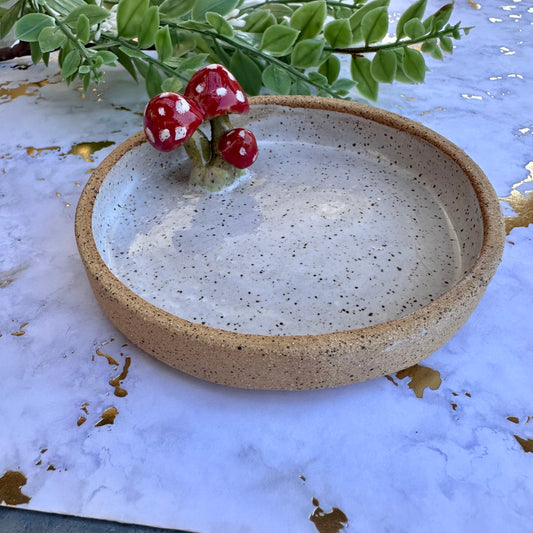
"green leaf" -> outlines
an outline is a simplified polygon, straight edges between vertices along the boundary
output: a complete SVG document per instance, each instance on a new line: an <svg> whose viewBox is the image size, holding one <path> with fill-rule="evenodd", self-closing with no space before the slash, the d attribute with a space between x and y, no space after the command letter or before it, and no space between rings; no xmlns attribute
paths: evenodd
<svg viewBox="0 0 533 533"><path fill-rule="evenodd" d="M333 48L342 48L349 47L352 43L352 33L350 24L347 19L340 19L331 21L327 24L324 30L324 35L325 37Z"/></svg>
<svg viewBox="0 0 533 533"><path fill-rule="evenodd" d="M345 96L354 88L356 84L353 80L346 78L340 78L331 85L331 89L341 95Z"/></svg>
<svg viewBox="0 0 533 533"><path fill-rule="evenodd" d="M31 58L33 63L36 64L42 59L43 55L39 45L38 42L31 42L30 45Z"/></svg>
<svg viewBox="0 0 533 533"><path fill-rule="evenodd" d="M312 71L308 73L308 77L310 81L317 85L321 85L325 86L328 85L328 81L326 77L327 76L325 76L319 72L315 71Z"/></svg>
<svg viewBox="0 0 533 533"><path fill-rule="evenodd" d="M329 84L332 84L338 77L340 73L341 65L340 61L338 57L334 55L330 55L319 67L318 72L326 77Z"/></svg>
<svg viewBox="0 0 533 533"><path fill-rule="evenodd" d="M291 57L291 65L297 68L308 68L318 66L321 61L321 56L324 46L323 40L317 39L306 39L297 43L292 52Z"/></svg>
<svg viewBox="0 0 533 533"><path fill-rule="evenodd" d="M349 19L349 23L351 28L352 34L352 43L356 43L363 40L363 36L361 28L362 20L367 13L379 7L388 7L389 3L389 0L373 0L357 10Z"/></svg>
<svg viewBox="0 0 533 533"><path fill-rule="evenodd" d="M251 13L246 17L245 21L245 25L243 28L244 31L250 33L263 33L268 27L278 23L275 17L270 10L261 9Z"/></svg>
<svg viewBox="0 0 533 533"><path fill-rule="evenodd" d="M14 28L14 33L15 39L28 42L34 42L38 41L39 35L43 28L50 26L54 26L55 24L54 20L49 16L42 13L30 13L19 19Z"/></svg>
<svg viewBox="0 0 533 533"><path fill-rule="evenodd" d="M89 18L86 15L82 14L77 18L76 29L76 34L78 38L83 44L87 44L90 39L91 30L91 26Z"/></svg>
<svg viewBox="0 0 533 533"><path fill-rule="evenodd" d="M274 16L277 22L282 22L283 20L292 16L294 10L290 6L282 4L274 4L276 3L270 4L268 3L263 6L264 9L268 9Z"/></svg>
<svg viewBox="0 0 533 533"><path fill-rule="evenodd" d="M237 79L246 93L251 96L257 95L260 93L262 86L261 78L262 74L261 70L257 64L245 54L238 49L232 56L229 66L230 70Z"/></svg>
<svg viewBox="0 0 533 533"><path fill-rule="evenodd" d="M2 15L0 25L0 39L4 39L15 24L19 18L20 11L25 2L21 0L15 3Z"/></svg>
<svg viewBox="0 0 533 533"><path fill-rule="evenodd" d="M140 26L149 6L149 0L120 0L117 11L117 29L119 36L130 38L137 37L139 33Z"/></svg>
<svg viewBox="0 0 533 533"><path fill-rule="evenodd" d="M453 11L454 3L449 3L440 8L437 12L433 14L433 31L440 31L446 24L449 20Z"/></svg>
<svg viewBox="0 0 533 533"><path fill-rule="evenodd" d="M443 51L449 53L449 54L453 54L453 43L451 38L444 36L443 35L440 39L440 46L442 50Z"/></svg>
<svg viewBox="0 0 533 533"><path fill-rule="evenodd" d="M157 31L155 39L155 47L160 61L164 61L173 54L173 45L168 26L163 26Z"/></svg>
<svg viewBox="0 0 533 533"><path fill-rule="evenodd" d="M77 27L77 23L79 15L84 15L89 19L90 25L94 25L100 23L108 18L110 14L108 10L102 7L95 5L88 4L77 8L71 11L64 21L73 28Z"/></svg>
<svg viewBox="0 0 533 533"><path fill-rule="evenodd" d="M300 79L297 79L292 85L290 90L290 94L293 95L304 95L308 96L311 95L311 91L308 84L304 81Z"/></svg>
<svg viewBox="0 0 533 533"><path fill-rule="evenodd" d="M188 57L179 59L176 57L176 66L182 71L195 71L199 69L206 61L208 57L208 54L202 53L197 53ZM164 63L168 64L172 64L172 60L175 58L171 57Z"/></svg>
<svg viewBox="0 0 533 533"><path fill-rule="evenodd" d="M375 43L383 39L386 35L388 30L389 20L388 11L386 7L379 7L368 12L363 18L361 24L361 28L363 39L367 45L370 44Z"/></svg>
<svg viewBox="0 0 533 533"><path fill-rule="evenodd" d="M151 98L162 92L162 86L163 80L161 75L158 69L152 64L150 64L145 78L146 89L149 97Z"/></svg>
<svg viewBox="0 0 533 533"><path fill-rule="evenodd" d="M81 62L80 56L77 50L71 50L66 56L62 64L61 71L62 76L66 79L76 73L79 66Z"/></svg>
<svg viewBox="0 0 533 533"><path fill-rule="evenodd" d="M110 65L114 65L118 58L117 55L112 52L108 50L99 50L96 55L98 57L101 59L103 64Z"/></svg>
<svg viewBox="0 0 533 533"><path fill-rule="evenodd" d="M192 13L193 18L199 21L204 20L205 16L208 12L214 12L223 16L228 14L239 4L239 0L197 0L193 8Z"/></svg>
<svg viewBox="0 0 533 533"><path fill-rule="evenodd" d="M78 69L78 74L81 75L89 74L91 70L90 66L86 64L82 64Z"/></svg>
<svg viewBox="0 0 533 533"><path fill-rule="evenodd" d="M208 12L205 16L206 20L215 30L219 34L223 36L232 37L234 34L233 28L222 15L214 12Z"/></svg>
<svg viewBox="0 0 533 533"><path fill-rule="evenodd" d="M292 82L291 76L284 70L270 63L265 69L262 74L262 83L271 91L278 94L288 94L291 88Z"/></svg>
<svg viewBox="0 0 533 533"><path fill-rule="evenodd" d="M371 75L371 61L365 57L353 57L351 63L351 73L353 80L357 83L356 87L360 94L367 99L372 101L376 101L378 96L379 84Z"/></svg>
<svg viewBox="0 0 533 533"><path fill-rule="evenodd" d="M403 30L408 37L412 39L416 39L424 35L426 32L425 26L419 18L413 18L405 23Z"/></svg>
<svg viewBox="0 0 533 533"><path fill-rule="evenodd" d="M41 30L38 39L39 46L42 52L50 52L55 50L61 47L67 40L67 38L61 30L61 29L54 26L47 26Z"/></svg>
<svg viewBox="0 0 533 533"><path fill-rule="evenodd" d="M195 4L197 0L165 0L159 7L160 12L162 17L166 19L178 19L182 17L191 11Z"/></svg>
<svg viewBox="0 0 533 533"><path fill-rule="evenodd" d="M300 31L300 40L308 39L316 37L322 30L327 14L326 2L323 0L318 0L306 3L294 11L290 19L290 26Z"/></svg>
<svg viewBox="0 0 533 533"><path fill-rule="evenodd" d="M424 41L421 46L421 51L425 53L432 53L437 45L437 39L433 38Z"/></svg>
<svg viewBox="0 0 533 533"><path fill-rule="evenodd" d="M181 91L183 87L183 83L179 78L175 77L169 77L162 82L161 86L161 90L167 92L179 92Z"/></svg>
<svg viewBox="0 0 533 533"><path fill-rule="evenodd" d="M377 82L384 83L392 83L395 78L397 66L397 57L394 51L382 49L377 52L371 62L371 75Z"/></svg>
<svg viewBox="0 0 533 533"><path fill-rule="evenodd" d="M137 58L144 59L145 55L142 51L131 48L124 46L119 46L119 51L131 58Z"/></svg>
<svg viewBox="0 0 533 533"><path fill-rule="evenodd" d="M401 16L397 24L396 31L396 36L399 40L406 35L404 28L406 23L412 19L417 18L421 20L424 14L427 4L427 0L418 0L412 4L406 10Z"/></svg>
<svg viewBox="0 0 533 533"><path fill-rule="evenodd" d="M426 67L424 57L419 51L412 48L405 48L405 54L403 62L403 69L406 75L415 83L421 83L425 80Z"/></svg>
<svg viewBox="0 0 533 533"><path fill-rule="evenodd" d="M123 52L122 46L114 49L115 54L117 55L118 61L132 77L136 81L138 81L137 74L133 62L129 56Z"/></svg>
<svg viewBox="0 0 533 533"><path fill-rule="evenodd" d="M158 6L151 6L147 11L140 25L138 43L139 48L146 49L150 47L154 44L157 32L159 28L160 20Z"/></svg>
<svg viewBox="0 0 533 533"><path fill-rule="evenodd" d="M146 62L146 61L136 57L132 57L132 60L136 68L142 77L146 79L146 78L148 74L148 66Z"/></svg>
<svg viewBox="0 0 533 533"><path fill-rule="evenodd" d="M269 27L264 32L260 47L260 49L269 53L274 56L281 56L287 54L290 49L298 37L299 31L288 26L275 24Z"/></svg>
<svg viewBox="0 0 533 533"><path fill-rule="evenodd" d="M434 46L436 47L430 53L431 57L438 60L443 60L443 54L441 50L438 46Z"/></svg>

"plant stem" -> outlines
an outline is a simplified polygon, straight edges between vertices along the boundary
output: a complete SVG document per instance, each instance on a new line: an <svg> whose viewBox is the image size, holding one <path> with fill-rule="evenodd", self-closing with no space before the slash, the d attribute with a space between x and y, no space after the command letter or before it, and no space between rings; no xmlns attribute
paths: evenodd
<svg viewBox="0 0 533 533"><path fill-rule="evenodd" d="M419 44L431 39L437 39L451 34L457 30L465 30L470 28L459 28L451 27L435 33L429 33L415 39L397 40L391 43L369 46L357 47L337 48L325 47L324 50L336 53L355 55L358 55L377 52L381 50L392 49L402 47L408 47L414 45Z"/></svg>
<svg viewBox="0 0 533 533"><path fill-rule="evenodd" d="M274 4L289 5L297 4L308 3L315 0L286 1L282 0L267 0L267 1L256 3L258 4L249 5L240 9L240 13L242 14L248 11ZM339 1L330 0L326 0L326 5L330 7L341 7L348 8L354 10L360 9L364 4L349 4Z"/></svg>

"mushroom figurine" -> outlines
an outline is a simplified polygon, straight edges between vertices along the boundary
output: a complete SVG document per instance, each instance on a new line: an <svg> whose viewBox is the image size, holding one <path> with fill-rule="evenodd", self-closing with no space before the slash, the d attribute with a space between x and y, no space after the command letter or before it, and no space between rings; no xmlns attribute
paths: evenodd
<svg viewBox="0 0 533 533"><path fill-rule="evenodd" d="M191 161L190 182L212 191L219 191L232 184L257 158L258 149L256 139L251 131L243 128L233 129L228 114L233 113L245 113L249 111L249 103L241 86L231 72L222 65L212 64L197 71L191 78L184 91L184 95L166 92L154 97L147 105L144 116L144 131L150 143L157 149L164 151L170 151L182 144ZM210 138L200 127L205 120L210 122Z"/></svg>
<svg viewBox="0 0 533 533"><path fill-rule="evenodd" d="M144 132L150 144L160 151L168 152L178 147L191 137L203 121L203 114L196 103L177 93L165 92L154 97L147 105L144 112Z"/></svg>
<svg viewBox="0 0 533 533"><path fill-rule="evenodd" d="M249 111L249 104L242 88L232 73L222 65L216 64L211 64L197 71L191 78L185 89L185 96L196 102L202 111L205 119L210 120L218 116L225 115L229 113L245 113Z"/></svg>
<svg viewBox="0 0 533 533"><path fill-rule="evenodd" d="M237 128L225 132L220 139L219 144L219 149L220 153L225 160L237 168L242 169L248 168L256 161L258 154L258 149L256 139L254 135L250 130L242 128Z"/></svg>

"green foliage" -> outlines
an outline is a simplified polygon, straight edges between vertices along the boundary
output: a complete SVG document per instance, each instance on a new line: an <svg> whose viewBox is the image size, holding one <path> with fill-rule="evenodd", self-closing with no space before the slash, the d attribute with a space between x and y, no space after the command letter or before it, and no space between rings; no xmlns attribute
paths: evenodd
<svg viewBox="0 0 533 533"><path fill-rule="evenodd" d="M164 90L181 91L192 73L204 64L218 62L230 68L249 96L266 92L281 94L314 94L343 98L355 95L354 88L365 100L377 100L380 83L423 83L427 72L426 57L442 60L445 54L452 54L455 42L470 30L449 22L453 11L453 3L445 4L433 14L426 15L427 0L415 0L400 17L395 29L390 27L389 0L304 0L298 1L258 0L254 3L240 0L114 0L101 4L92 0L16 0L10 7L0 9L0 38L13 29L16 38L30 43L32 60L48 63L50 53L57 51L61 73L68 84L78 77L85 91L92 82L100 82L107 65L120 65L137 81L143 80L150 96ZM351 59L348 77L341 77L343 54ZM388 35L396 30L395 39Z"/></svg>

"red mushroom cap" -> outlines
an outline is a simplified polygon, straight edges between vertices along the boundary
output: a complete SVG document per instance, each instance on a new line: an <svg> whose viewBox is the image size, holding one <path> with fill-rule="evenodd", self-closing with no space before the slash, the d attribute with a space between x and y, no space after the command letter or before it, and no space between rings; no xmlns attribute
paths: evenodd
<svg viewBox="0 0 533 533"><path fill-rule="evenodd" d="M241 86L231 72L222 65L216 64L211 64L197 71L191 78L184 92L185 96L195 101L201 109L204 114L204 119L211 119L217 116L229 113L246 113L249 109L249 103Z"/></svg>
<svg viewBox="0 0 533 533"><path fill-rule="evenodd" d="M225 132L221 137L219 143L219 150L222 156L227 162L240 169L246 168L250 166L256 161L258 154L258 148L256 139L254 135L250 130L242 128L236 128Z"/></svg>
<svg viewBox="0 0 533 533"><path fill-rule="evenodd" d="M151 99L147 105L144 114L144 131L149 142L158 150L167 152L176 148L192 136L198 127L203 121L203 114L195 102L177 93L166 92L158 95Z"/></svg>

